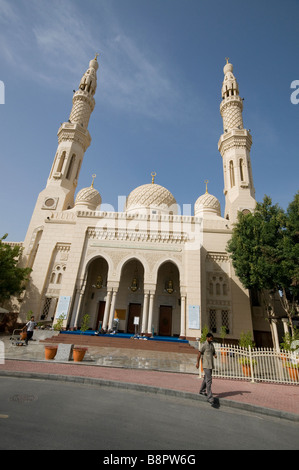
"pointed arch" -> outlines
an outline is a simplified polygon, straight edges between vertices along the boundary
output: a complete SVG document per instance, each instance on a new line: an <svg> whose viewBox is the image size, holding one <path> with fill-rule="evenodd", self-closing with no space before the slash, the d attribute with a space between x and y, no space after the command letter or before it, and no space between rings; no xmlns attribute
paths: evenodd
<svg viewBox="0 0 299 470"><path fill-rule="evenodd" d="M65 160L66 154L66 153L64 150L60 156L57 169L57 172L62 172L63 165Z"/></svg>
<svg viewBox="0 0 299 470"><path fill-rule="evenodd" d="M66 179L70 180L72 172L75 162L76 158L75 154L73 154L70 161L68 169L66 176Z"/></svg>
<svg viewBox="0 0 299 470"><path fill-rule="evenodd" d="M240 158L239 161L239 169L241 182L245 181L244 180L244 162L243 158Z"/></svg>
<svg viewBox="0 0 299 470"><path fill-rule="evenodd" d="M229 167L230 181L231 188L235 186L235 182L234 167L234 166L232 159L229 163Z"/></svg>

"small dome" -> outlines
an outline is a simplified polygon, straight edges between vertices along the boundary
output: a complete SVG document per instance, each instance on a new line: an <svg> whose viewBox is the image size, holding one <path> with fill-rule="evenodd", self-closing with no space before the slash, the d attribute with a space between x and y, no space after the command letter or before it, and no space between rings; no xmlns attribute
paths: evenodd
<svg viewBox="0 0 299 470"><path fill-rule="evenodd" d="M221 216L221 209L219 200L214 196L206 192L206 193L198 198L195 204L194 209L195 216L199 216L204 214L205 213L210 213L214 214L218 216Z"/></svg>
<svg viewBox="0 0 299 470"><path fill-rule="evenodd" d="M89 68L94 68L97 72L99 65L97 59L97 54L96 57L92 60L89 62Z"/></svg>
<svg viewBox="0 0 299 470"><path fill-rule="evenodd" d="M224 75L225 75L230 72L231 73L233 73L233 65L231 63L227 62L224 67L223 69Z"/></svg>
<svg viewBox="0 0 299 470"><path fill-rule="evenodd" d="M102 200L100 195L98 191L91 186L90 187L81 189L78 193L76 197L75 206L85 208L89 210L96 210L97 207L101 204Z"/></svg>
<svg viewBox="0 0 299 470"><path fill-rule="evenodd" d="M157 184L153 183L143 185L133 190L128 197L126 203L126 212L156 213L163 213L167 214L171 213L176 214L177 212L177 204L175 199L171 193L165 188Z"/></svg>

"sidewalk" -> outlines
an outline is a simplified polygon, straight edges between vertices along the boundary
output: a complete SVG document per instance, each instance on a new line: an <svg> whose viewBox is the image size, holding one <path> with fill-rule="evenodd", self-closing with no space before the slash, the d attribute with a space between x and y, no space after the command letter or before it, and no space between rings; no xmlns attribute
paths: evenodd
<svg viewBox="0 0 299 470"><path fill-rule="evenodd" d="M195 356L188 354L168 353L139 351L127 349L119 351L112 348L90 348L85 360L81 363L48 361L44 361L44 345L38 341L29 343L29 347L19 347L11 346L8 339L0 336L5 345L5 363L0 365L0 376L26 377L87 383L102 386L113 386L155 393L161 393L205 402L206 398L198 395L201 380L195 367ZM299 386L262 383L254 383L236 380L213 379L213 394L220 399L220 407L229 407L299 422Z"/></svg>

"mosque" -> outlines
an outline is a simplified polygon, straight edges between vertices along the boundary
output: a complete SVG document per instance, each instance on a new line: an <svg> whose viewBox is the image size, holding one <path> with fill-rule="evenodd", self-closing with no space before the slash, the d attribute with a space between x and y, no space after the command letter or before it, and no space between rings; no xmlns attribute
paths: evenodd
<svg viewBox="0 0 299 470"><path fill-rule="evenodd" d="M82 327L83 317L88 318L90 330L111 330L116 323L120 332L150 336L154 335L193 339L200 337L202 328L206 326L218 337L222 326L226 328L227 340L236 341L243 331L252 333L258 345L271 343L274 337L272 324L266 321L262 307L242 285L236 276L226 249L238 211L253 211L256 204L250 157L252 138L249 130L244 128L242 115L243 103L232 65L228 60L225 66L220 111L223 122L223 132L217 145L223 161L225 207L223 217L218 199L207 191L195 201L193 215L181 215L174 197L168 189L156 183L154 171L149 181L133 190L126 199L124 210L119 212L101 211L101 195L95 187L94 176L90 187L81 189L75 194L85 152L91 143L88 124L95 105L94 97L97 86L98 61L96 56L89 64L74 95L69 120L61 125L58 131L58 146L45 188L39 193L23 246L22 265L33 269L20 306L20 318L25 319L27 312L32 309L37 320L55 320L63 315L65 328L76 329Z"/></svg>

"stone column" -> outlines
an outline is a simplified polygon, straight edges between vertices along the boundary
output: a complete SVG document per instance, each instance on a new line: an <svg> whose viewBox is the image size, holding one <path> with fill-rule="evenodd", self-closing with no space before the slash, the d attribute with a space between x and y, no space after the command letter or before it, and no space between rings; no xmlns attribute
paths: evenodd
<svg viewBox="0 0 299 470"><path fill-rule="evenodd" d="M279 341L277 327L277 319L270 319L271 324L271 328L273 341L274 349L277 351L281 350L280 349L279 345Z"/></svg>
<svg viewBox="0 0 299 470"><path fill-rule="evenodd" d="M283 318L280 320L282 320L284 332L285 334L289 334L289 320L287 318Z"/></svg>
<svg viewBox="0 0 299 470"><path fill-rule="evenodd" d="M147 332L148 314L149 296L149 294L145 292L144 297L143 309L142 318L142 323L141 334L146 334Z"/></svg>
<svg viewBox="0 0 299 470"><path fill-rule="evenodd" d="M149 306L149 310L148 327L148 334L152 335L152 330L153 314L154 298L154 294L152 293L150 293Z"/></svg>
<svg viewBox="0 0 299 470"><path fill-rule="evenodd" d="M108 325L109 316L111 301L112 294L112 290L108 290L110 291L107 291L106 301L104 315L103 320L103 324L102 328L105 330L107 329Z"/></svg>
<svg viewBox="0 0 299 470"><path fill-rule="evenodd" d="M184 339L185 339L186 335L186 297L187 296L183 295L181 297L181 316L180 333L180 337Z"/></svg>
<svg viewBox="0 0 299 470"><path fill-rule="evenodd" d="M115 307L116 301L117 291L113 291L112 296L112 300L110 310L109 320L109 324L108 329L111 330L113 325L114 315L115 311Z"/></svg>
<svg viewBox="0 0 299 470"><path fill-rule="evenodd" d="M78 328L78 323L81 307L83 299L85 293L86 283L87 280L85 279L80 289L78 289L77 293L79 297L79 300L77 297L76 301L77 307L75 307L74 308L75 317L74 324L74 328ZM76 308L76 311L75 309Z"/></svg>
<svg viewBox="0 0 299 470"><path fill-rule="evenodd" d="M73 308L72 312L70 316L70 320L68 326L70 328L74 327L75 323L76 323L77 319L78 306L80 301L80 288L76 289L75 299Z"/></svg>

